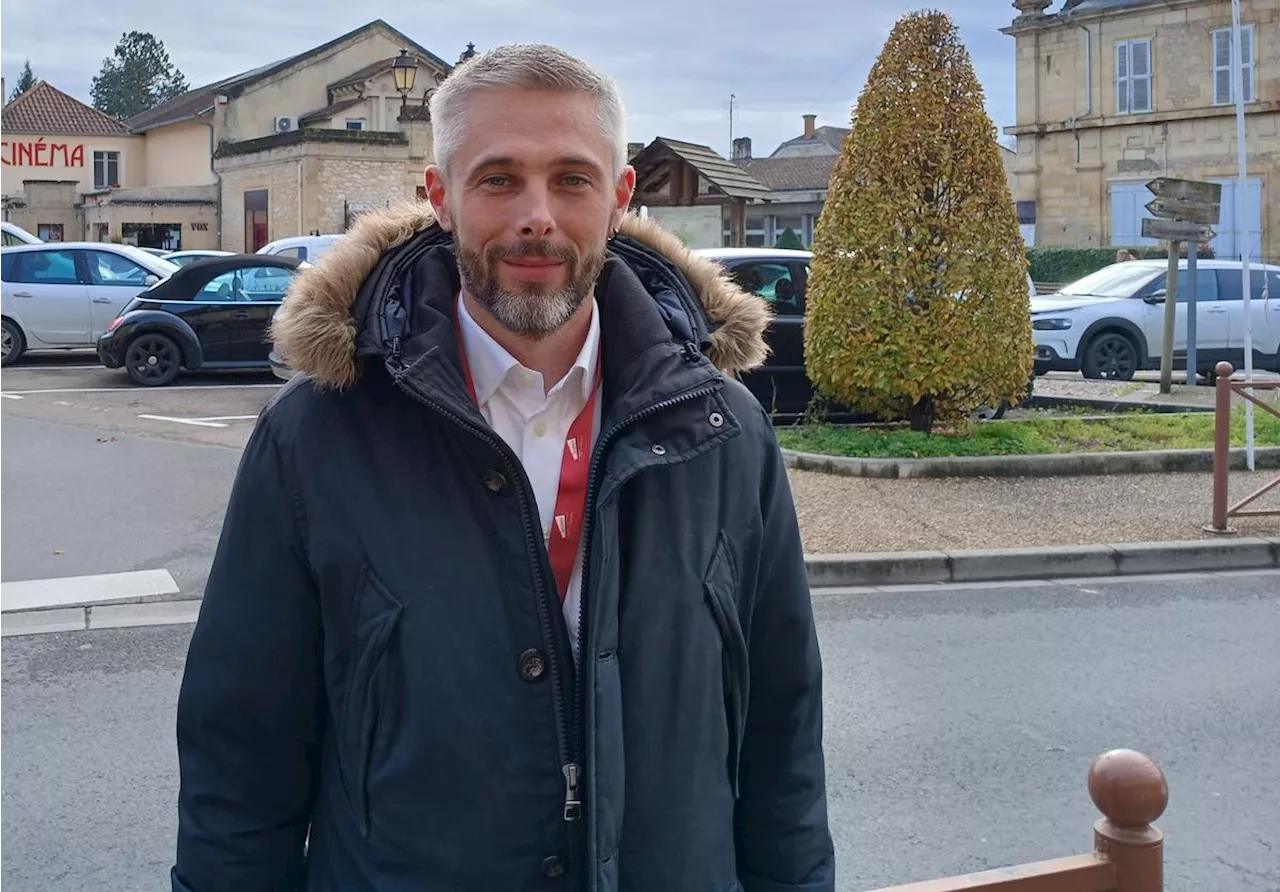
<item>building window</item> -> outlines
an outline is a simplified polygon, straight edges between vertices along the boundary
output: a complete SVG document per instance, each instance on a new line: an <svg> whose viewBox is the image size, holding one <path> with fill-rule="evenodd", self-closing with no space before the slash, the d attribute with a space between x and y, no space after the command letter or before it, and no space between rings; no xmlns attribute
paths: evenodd
<svg viewBox="0 0 1280 892"><path fill-rule="evenodd" d="M38 224L37 229L37 236L42 240L48 242L60 242L64 240L64 234L63 224Z"/></svg>
<svg viewBox="0 0 1280 892"><path fill-rule="evenodd" d="M109 224L105 223L98 223L96 226L96 241L103 242L108 241L110 233L109 228Z"/></svg>
<svg viewBox="0 0 1280 892"><path fill-rule="evenodd" d="M139 247L175 251L181 249L181 225L177 223L122 223L121 234L124 243Z"/></svg>
<svg viewBox="0 0 1280 892"><path fill-rule="evenodd" d="M1152 108L1152 85L1151 40L1122 41L1116 44L1116 76L1117 114L1150 112Z"/></svg>
<svg viewBox="0 0 1280 892"><path fill-rule="evenodd" d="M111 151L94 151L94 189L118 188L120 184L119 168L120 162L119 152Z"/></svg>
<svg viewBox="0 0 1280 892"><path fill-rule="evenodd" d="M245 220L245 253L255 253L268 243L268 189L245 191L244 196Z"/></svg>
<svg viewBox="0 0 1280 892"><path fill-rule="evenodd" d="M1235 82L1232 70L1233 39L1232 28L1213 30L1213 104L1230 104L1235 102ZM1244 83L1244 102L1248 103L1254 101L1254 59L1255 29L1253 25L1241 26L1241 64Z"/></svg>
<svg viewBox="0 0 1280 892"><path fill-rule="evenodd" d="M366 122L364 118L353 119L349 118L345 122L345 128L348 130L352 130L361 131L366 129Z"/></svg>

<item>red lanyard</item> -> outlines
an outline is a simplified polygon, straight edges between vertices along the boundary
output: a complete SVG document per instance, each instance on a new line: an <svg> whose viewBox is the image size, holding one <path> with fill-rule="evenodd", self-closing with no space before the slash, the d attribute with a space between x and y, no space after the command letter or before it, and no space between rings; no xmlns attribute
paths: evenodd
<svg viewBox="0 0 1280 892"><path fill-rule="evenodd" d="M566 598L582 532L588 481L595 408L600 387L600 369L597 361L597 371L589 399L569 428L562 453L559 484L548 542L548 553L562 604ZM465 382L472 400L479 404L460 325L455 310L455 326Z"/></svg>

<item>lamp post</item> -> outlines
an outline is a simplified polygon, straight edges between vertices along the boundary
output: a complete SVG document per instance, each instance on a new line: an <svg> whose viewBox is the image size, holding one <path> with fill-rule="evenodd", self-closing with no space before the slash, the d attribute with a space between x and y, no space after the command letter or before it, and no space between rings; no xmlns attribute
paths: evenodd
<svg viewBox="0 0 1280 892"><path fill-rule="evenodd" d="M401 113L402 117L407 115L407 97L414 87L418 65L415 59L408 54L408 50L402 49L391 65L394 79L395 87L402 97L402 104Z"/></svg>

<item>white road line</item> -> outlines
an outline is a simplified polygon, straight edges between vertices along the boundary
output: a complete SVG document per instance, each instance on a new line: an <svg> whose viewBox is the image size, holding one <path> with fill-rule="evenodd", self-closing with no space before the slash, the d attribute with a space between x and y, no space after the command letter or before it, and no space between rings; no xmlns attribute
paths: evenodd
<svg viewBox="0 0 1280 892"><path fill-rule="evenodd" d="M20 400L24 398L23 396L17 394L9 393L0 393L0 397L11 399Z"/></svg>
<svg viewBox="0 0 1280 892"><path fill-rule="evenodd" d="M221 422L208 421L195 419L165 416L149 414L140 414L136 417L143 419L162 421L188 425L215 428L226 428L228 424Z"/></svg>
<svg viewBox="0 0 1280 892"><path fill-rule="evenodd" d="M128 392L139 394L145 393L148 389L140 387L111 387L109 388L83 388L47 389L4 391L1 395L5 396L20 395ZM171 385L158 389L158 392L165 392L195 390L223 390L265 388L278 388L283 386L283 382L278 383L240 384L182 385Z"/></svg>
<svg viewBox="0 0 1280 892"><path fill-rule="evenodd" d="M145 598L179 593L180 589L169 571L160 569L84 576L5 582L0 584L0 610L5 613L59 607L83 606L108 602L136 602Z"/></svg>
<svg viewBox="0 0 1280 892"><path fill-rule="evenodd" d="M221 421L253 420L259 418L256 413L251 415L214 416L185 419L190 421L216 422Z"/></svg>

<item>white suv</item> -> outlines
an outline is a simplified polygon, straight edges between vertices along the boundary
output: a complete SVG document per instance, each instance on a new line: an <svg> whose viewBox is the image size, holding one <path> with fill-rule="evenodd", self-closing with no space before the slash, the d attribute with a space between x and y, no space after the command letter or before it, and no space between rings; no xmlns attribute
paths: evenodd
<svg viewBox="0 0 1280 892"><path fill-rule="evenodd" d="M1118 262L1068 285L1055 294L1031 300L1031 318L1036 349L1035 374L1051 371L1080 371L1088 378L1130 380L1138 369L1159 369L1165 313L1166 259ZM1207 374L1222 359L1239 368L1244 364L1244 311L1242 295L1242 266L1239 260L1202 260L1197 262L1196 371ZM1251 263L1251 326L1255 369L1280 371L1280 266ZM1187 260L1180 260L1174 342L1175 363L1185 369L1187 344Z"/></svg>

